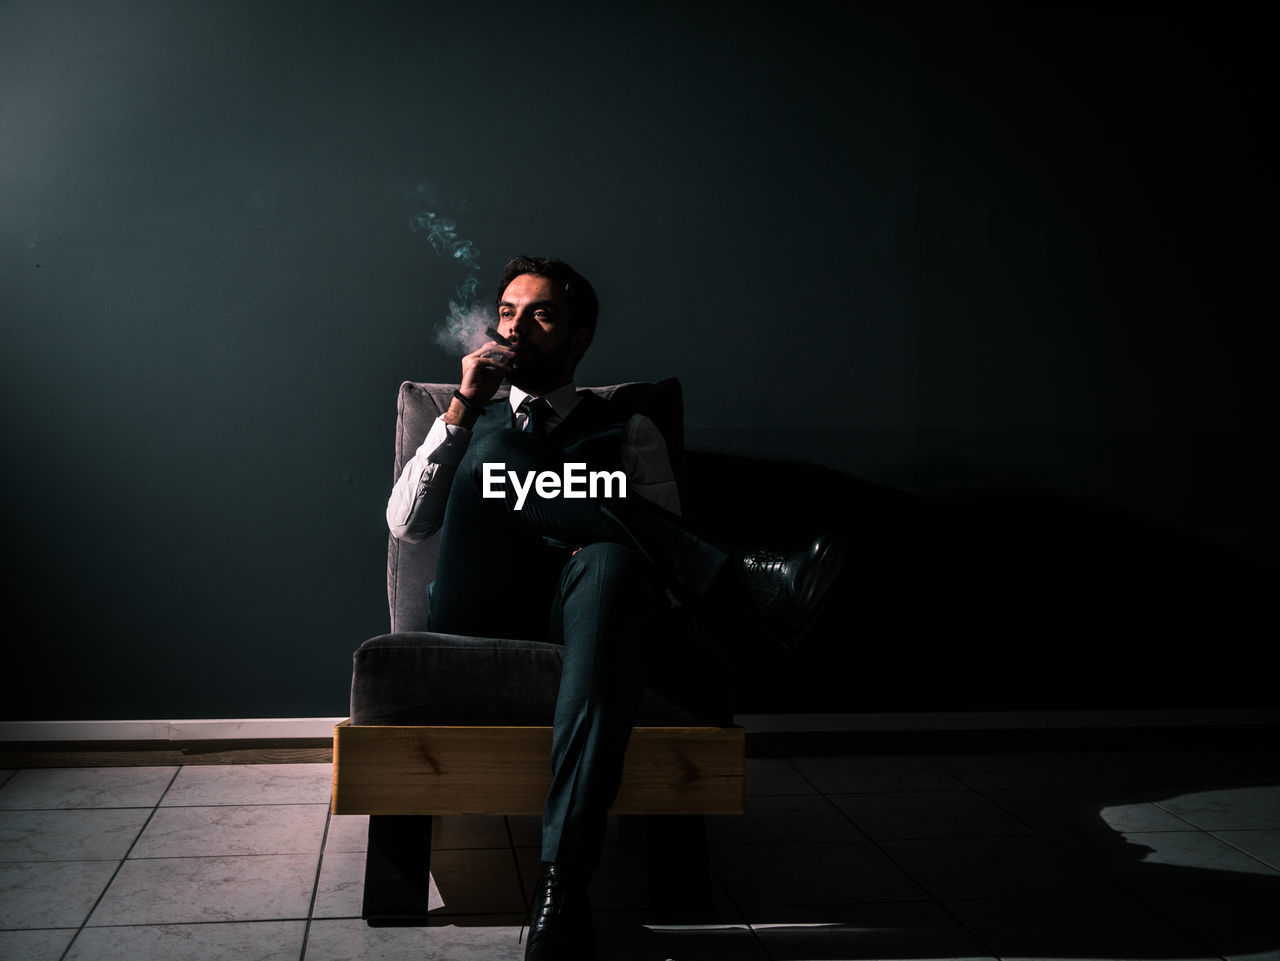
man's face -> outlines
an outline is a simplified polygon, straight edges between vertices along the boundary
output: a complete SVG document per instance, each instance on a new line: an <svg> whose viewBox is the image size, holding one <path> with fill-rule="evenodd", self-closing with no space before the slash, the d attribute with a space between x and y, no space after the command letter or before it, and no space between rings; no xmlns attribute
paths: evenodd
<svg viewBox="0 0 1280 961"><path fill-rule="evenodd" d="M586 328L572 328L569 307L564 297L548 279L524 273L514 278L500 297L498 331L513 342L518 355L513 372L507 377L512 384L530 393L541 395L570 382L575 364L589 345L590 336Z"/></svg>

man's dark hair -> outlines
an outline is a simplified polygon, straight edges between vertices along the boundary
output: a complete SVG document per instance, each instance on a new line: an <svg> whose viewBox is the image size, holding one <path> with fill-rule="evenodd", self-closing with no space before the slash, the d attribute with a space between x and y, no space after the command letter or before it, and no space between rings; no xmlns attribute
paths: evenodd
<svg viewBox="0 0 1280 961"><path fill-rule="evenodd" d="M531 257L522 255L512 259L506 264L499 284L496 302L501 303L502 295L516 277L527 274L543 278L555 285L564 295L569 306L569 319L572 327L586 327L594 338L598 313L598 301L591 284L568 264L556 258Z"/></svg>

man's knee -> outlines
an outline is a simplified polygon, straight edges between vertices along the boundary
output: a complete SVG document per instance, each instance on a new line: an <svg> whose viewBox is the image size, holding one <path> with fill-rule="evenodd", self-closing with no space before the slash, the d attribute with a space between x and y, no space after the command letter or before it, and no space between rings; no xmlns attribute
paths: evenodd
<svg viewBox="0 0 1280 961"><path fill-rule="evenodd" d="M644 559L640 552L630 546L608 542L600 542L583 546L569 559L568 566L585 570L616 570L620 572L636 571L645 565Z"/></svg>
<svg viewBox="0 0 1280 961"><path fill-rule="evenodd" d="M626 666L623 675L611 675L611 684L620 685L628 691L641 680L646 653L656 633L665 603L650 566L641 553L630 547L608 542L585 545L565 563L561 573L558 602L551 632L568 648L578 651L595 650L587 663Z"/></svg>
<svg viewBox="0 0 1280 961"><path fill-rule="evenodd" d="M654 573L649 563L638 550L630 546L609 542L598 542L582 546L566 563L562 576L562 589L585 583L626 587L630 590L642 590L648 594L653 588Z"/></svg>

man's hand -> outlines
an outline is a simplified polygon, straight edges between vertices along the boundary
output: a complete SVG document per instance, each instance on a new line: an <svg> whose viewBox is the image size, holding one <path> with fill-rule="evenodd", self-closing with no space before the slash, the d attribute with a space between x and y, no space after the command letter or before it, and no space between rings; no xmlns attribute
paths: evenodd
<svg viewBox="0 0 1280 961"><path fill-rule="evenodd" d="M504 378L511 372L517 353L492 341L462 358L462 373L459 392L478 410L492 398ZM445 423L470 428L479 415L455 397L443 417Z"/></svg>

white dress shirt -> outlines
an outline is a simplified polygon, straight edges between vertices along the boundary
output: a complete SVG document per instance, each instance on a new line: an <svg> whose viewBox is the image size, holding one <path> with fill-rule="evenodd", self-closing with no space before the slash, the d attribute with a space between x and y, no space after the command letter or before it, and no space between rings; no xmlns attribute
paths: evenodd
<svg viewBox="0 0 1280 961"><path fill-rule="evenodd" d="M439 529L455 471L470 443L471 429L445 424L442 418L437 418L425 438L396 481L387 504L386 517L390 531L396 538L411 543L421 542ZM627 496L639 495L675 514L680 514L679 494L665 443L661 433L648 417L636 413L624 425L620 454L623 472L627 475ZM581 399L571 382L543 396L551 407L544 428L549 431L567 417ZM528 394L512 386L508 401L518 427L523 428L527 415L516 410Z"/></svg>

